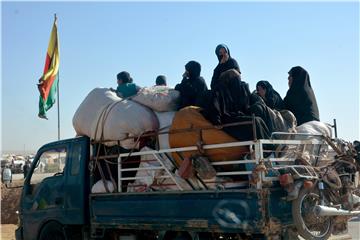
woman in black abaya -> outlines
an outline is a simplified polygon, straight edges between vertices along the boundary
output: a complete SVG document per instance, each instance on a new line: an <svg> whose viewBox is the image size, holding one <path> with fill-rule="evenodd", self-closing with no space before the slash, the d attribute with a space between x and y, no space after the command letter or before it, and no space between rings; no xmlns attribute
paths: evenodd
<svg viewBox="0 0 360 240"><path fill-rule="evenodd" d="M295 115L298 125L311 121L320 121L318 108L317 103L314 92L311 86L310 79L309 75L306 70L299 66L291 68L289 72L288 82L289 80L289 89L284 99L285 108L291 111Z"/></svg>
<svg viewBox="0 0 360 240"><path fill-rule="evenodd" d="M220 82L220 75L224 72L228 70L233 69L235 70L239 73L241 73L239 66L236 60L230 56L230 51L228 47L224 44L220 44L215 48L215 53L219 61L219 62L215 69L214 70L211 82L211 89L214 90Z"/></svg>
<svg viewBox="0 0 360 240"><path fill-rule="evenodd" d="M236 123L248 121L252 121L250 109L250 96L251 94L247 83L241 81L240 75L238 71L232 69L223 73L220 77L216 89L211 91L212 96L209 98L209 102L204 106L203 104L203 113L205 117L215 125L222 125L232 123ZM270 135L269 130L263 120L259 117L255 117L256 136L253 135L253 129L251 125L239 125L223 128L224 131L235 138L241 141L252 140L256 137L258 139L268 139Z"/></svg>
<svg viewBox="0 0 360 240"><path fill-rule="evenodd" d="M272 109L278 110L279 111L283 109L284 109L284 104L282 99L279 93L273 89L272 85L267 81L263 80L261 81L259 81L256 85L256 89L259 95L264 101L266 105Z"/></svg>

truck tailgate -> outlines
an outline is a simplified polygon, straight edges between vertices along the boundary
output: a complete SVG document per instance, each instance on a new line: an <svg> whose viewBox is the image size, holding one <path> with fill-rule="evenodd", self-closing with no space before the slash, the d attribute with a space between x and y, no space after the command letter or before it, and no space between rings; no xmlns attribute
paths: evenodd
<svg viewBox="0 0 360 240"><path fill-rule="evenodd" d="M262 215L261 206L266 206L260 202L260 195L256 191L242 190L219 192L210 191L192 192L165 192L135 193L90 194L91 224L94 226L104 227L109 226L126 229L147 229L152 230L156 229L161 230L169 229L174 230L212 231L219 232L238 232L241 228L245 232L249 231L254 232L260 232L263 225L264 216Z"/></svg>

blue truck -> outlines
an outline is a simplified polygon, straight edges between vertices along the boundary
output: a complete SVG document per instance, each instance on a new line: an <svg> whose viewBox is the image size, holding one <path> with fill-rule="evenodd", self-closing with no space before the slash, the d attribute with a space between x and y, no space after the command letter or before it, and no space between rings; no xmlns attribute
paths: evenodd
<svg viewBox="0 0 360 240"><path fill-rule="evenodd" d="M46 144L39 149L24 183L19 212L19 226L16 232L16 240L81 239L156 239L160 240L199 239L296 239L297 235L294 223L292 201L287 200L289 194L279 182L279 174L268 170L276 163L293 161L289 158L279 157L272 152L267 154L263 147L267 144L282 146L283 140L259 140L208 145L198 146L140 151L125 151L115 147L106 147L106 144L91 141L88 137L78 137ZM167 167L171 160L171 154L192 151L204 152L209 149L248 146L251 152L242 159L212 163L216 170L216 177L227 180L220 184L202 179L197 175L185 180L176 175L179 171L175 163L173 168ZM42 174L35 174L34 169L41 163L47 163ZM93 192L94 183L103 183L104 192ZM145 187L133 183L151 179L153 184ZM287 144L304 144L304 142L296 140L287 140ZM144 155L153 157L152 161L142 161ZM324 234L314 239L326 239L328 232ZM148 173L153 177L145 176L139 172ZM135 190L129 192L129 186L133 186Z"/></svg>

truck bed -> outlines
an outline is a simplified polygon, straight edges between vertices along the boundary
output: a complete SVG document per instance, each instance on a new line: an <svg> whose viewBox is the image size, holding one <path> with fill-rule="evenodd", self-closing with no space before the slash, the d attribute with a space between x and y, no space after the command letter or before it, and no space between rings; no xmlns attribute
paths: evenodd
<svg viewBox="0 0 360 240"><path fill-rule="evenodd" d="M283 225L290 224L291 218L291 211L290 204L279 200L286 195L281 189L275 189L266 193L254 190L244 189L228 191L202 191L196 192L192 191L176 192L126 193L102 194L93 194L90 196L91 204L91 225L101 228L114 227L122 229L174 230L202 231L221 232L243 232L262 233L267 225L271 222L277 223Z"/></svg>
<svg viewBox="0 0 360 240"><path fill-rule="evenodd" d="M224 177L234 179L245 176L254 181L244 186L218 188L214 187L195 188L191 190L184 188L177 181L172 169L167 168L166 157L161 156L176 152L197 151L196 146L169 149L149 150L142 152L134 152L132 156L140 156L149 155L158 163L156 166L132 168L125 169L121 158L128 158L128 153L120 154L115 156L118 173L117 178L117 186L121 186L124 181L134 181L148 177L144 176L127 177L122 174L127 171L145 171L150 170L155 171L164 170L162 178L166 177L172 180L173 184L177 186L177 190L168 189L163 191L148 191L150 187L144 192L125 192L123 187L119 187L116 193L96 193L90 194L90 221L93 231L107 229L153 230L166 231L211 232L224 233L242 233L272 235L278 235L285 227L293 224L292 220L291 201L286 201L287 194L284 189L280 187L278 177L273 170L279 167L294 163L298 149L307 150L303 147L309 143L311 147L321 146L322 142L316 139L294 140L261 140L207 145L202 146L203 149L212 149L228 147L247 146L254 150L252 154L237 160L211 162L212 167L224 166L222 171L216 170L216 179ZM275 146L286 145L292 155L287 155L276 158L275 152L264 150L265 144ZM312 152L320 152L317 150L311 149ZM241 170L240 166L245 166Z"/></svg>

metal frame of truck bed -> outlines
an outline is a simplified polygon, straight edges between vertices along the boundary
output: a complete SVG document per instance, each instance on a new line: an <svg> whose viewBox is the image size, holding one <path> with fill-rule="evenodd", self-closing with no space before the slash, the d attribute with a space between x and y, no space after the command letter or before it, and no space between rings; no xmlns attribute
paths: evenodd
<svg viewBox="0 0 360 240"><path fill-rule="evenodd" d="M322 136L305 134L279 134L283 137L295 139L299 137L303 140L260 139L251 141L206 145L201 146L204 150L242 146L249 146L250 152L244 159L216 162L211 162L212 166L224 166L247 165L245 171L231 171L217 172L217 177L224 177L249 176L249 180L243 185L236 187L216 187L211 189L205 180L197 178L201 187L193 190L184 189L175 177L173 169L168 169L164 163L171 153L189 151L198 151L200 146L193 146L126 153L116 154L118 172L116 193L104 193L90 194L91 218L92 233L95 235L99 232L114 228L132 231L140 231L144 230L153 231L175 230L180 231L200 232L204 231L232 233L243 232L255 232L270 235L279 234L283 228L292 224L291 212L284 190L279 186L276 168L291 165L308 150L307 145L311 147L311 157L318 165L322 146L328 147ZM122 181L137 180L142 178L136 177L123 177L122 174L127 171L158 171L162 169L165 173L161 178L171 179L177 188L165 191L153 190L142 192L121 192ZM158 163L158 167L132 168L124 169L121 162L130 156L144 156L151 155ZM264 146L274 146L271 151L264 150ZM288 146L284 156L281 146ZM107 158L104 156L96 160L100 161ZM220 207L227 204L231 207ZM283 155L279 157L275 155Z"/></svg>

